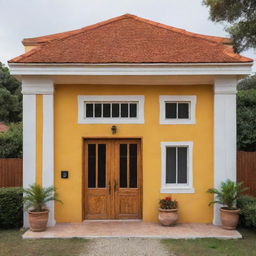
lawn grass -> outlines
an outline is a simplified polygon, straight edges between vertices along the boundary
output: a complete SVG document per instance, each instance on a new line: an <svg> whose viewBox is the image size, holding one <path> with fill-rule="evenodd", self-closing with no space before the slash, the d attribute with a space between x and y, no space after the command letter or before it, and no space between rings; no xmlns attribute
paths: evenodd
<svg viewBox="0 0 256 256"><path fill-rule="evenodd" d="M70 256L87 255L88 252L89 240L73 238L74 239L21 239L22 232L18 230L0 230L0 256ZM244 230L239 230L245 238L237 240L202 239L177 240L171 239L165 239L161 241L166 247L170 251L170 255L183 256L256 256L256 231Z"/></svg>
<svg viewBox="0 0 256 256"><path fill-rule="evenodd" d="M243 235L243 239L235 240L206 239L201 239L177 240L165 239L161 242L167 247L169 251L175 255L180 256L248 256L256 256L256 231L248 230L238 230Z"/></svg>
<svg viewBox="0 0 256 256"><path fill-rule="evenodd" d="M87 244L88 246L88 240L75 238L71 239L21 239L22 232L18 230L0 230L0 256L77 256L82 252L86 254Z"/></svg>

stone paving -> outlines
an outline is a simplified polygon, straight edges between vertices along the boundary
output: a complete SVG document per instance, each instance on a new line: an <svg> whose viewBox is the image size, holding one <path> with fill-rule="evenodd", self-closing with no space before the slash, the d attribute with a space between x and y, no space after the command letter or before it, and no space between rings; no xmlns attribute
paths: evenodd
<svg viewBox="0 0 256 256"><path fill-rule="evenodd" d="M73 237L90 239L95 238L156 238L160 239L164 238L177 239L212 238L229 239L235 239L242 238L241 234L235 230L225 230L218 226L215 226L211 224L199 224L195 223L191 224L179 224L174 227L166 227L162 226L157 223L152 223L140 221L89 221L91 222L77 223L60 223L53 227L49 227L45 232L33 232L29 230L23 234L23 239L44 238L73 238Z"/></svg>
<svg viewBox="0 0 256 256"><path fill-rule="evenodd" d="M141 238L116 238L106 239L99 238L101 239L92 239L89 244L85 251L88 251L79 255L82 256L137 256L176 256L169 252L160 241L159 239Z"/></svg>

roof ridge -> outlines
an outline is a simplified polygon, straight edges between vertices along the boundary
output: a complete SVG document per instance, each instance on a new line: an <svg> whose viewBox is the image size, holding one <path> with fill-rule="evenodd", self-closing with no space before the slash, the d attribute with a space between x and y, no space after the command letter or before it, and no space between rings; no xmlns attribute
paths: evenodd
<svg viewBox="0 0 256 256"><path fill-rule="evenodd" d="M177 28L172 26L157 22L146 19L132 14L127 13L122 15L106 20L90 25L77 29L64 32L58 33L53 34L39 37L23 39L23 42L22 40L23 45L33 45L33 43L36 45L51 42L55 40L59 40L63 39L68 38L71 36L79 34L84 32L85 31L101 27L102 26L127 18L131 18L148 24L172 31L172 32L181 33L185 35L190 36L197 38L204 39L211 42L225 44L225 40L230 42L230 39L225 37L220 37L200 34L198 33L190 32L184 29ZM36 42L35 39L52 37L57 36L61 36L59 35L63 35L63 37L50 39L42 42ZM66 36L64 35L67 34Z"/></svg>
<svg viewBox="0 0 256 256"><path fill-rule="evenodd" d="M85 31L97 28L107 24L109 24L116 21L130 17L137 17L128 13L117 17L116 17L103 21L81 28L82 29L72 30L75 31L80 30L79 32L60 38L56 38L50 41L47 41L39 45L35 48L30 50L29 51L18 56L8 61L9 62L14 62L22 60L24 57L28 57L33 55L43 47L41 46L46 46L54 41L61 41L75 35L77 35L84 32ZM59 34L64 34L73 31L66 31L68 32L64 32L50 35L51 36ZM48 37L49 35L47 36L41 36L44 37ZM23 39L22 43L24 41Z"/></svg>
<svg viewBox="0 0 256 256"><path fill-rule="evenodd" d="M63 32L51 34L49 35L32 38L26 38L22 40L23 45L33 45L28 43L27 41L33 41L33 39L45 38L49 37L53 37L58 35L72 33L72 34L67 35L60 38L55 38L51 40L43 42L41 43L46 43L51 42L55 40L58 40L68 38L68 37L82 33L85 31L97 28L111 23L117 21L130 17L131 18L137 17L137 16L130 14L126 13L128 14L125 14L112 18L102 21L83 27L79 29L71 30ZM38 42L35 43L38 44ZM40 42L39 43L40 45Z"/></svg>
<svg viewBox="0 0 256 256"><path fill-rule="evenodd" d="M174 32L185 34L185 35L194 37L207 40L213 42L225 44L221 40L226 41L224 40L231 41L230 39L226 37L222 37L206 35L201 34L188 31L184 29L179 28L168 25L158 22L152 21L148 19L143 18L138 16L129 14L130 17L145 23L155 26L160 27L165 29L170 30ZM218 41L217 40L217 39L222 39Z"/></svg>

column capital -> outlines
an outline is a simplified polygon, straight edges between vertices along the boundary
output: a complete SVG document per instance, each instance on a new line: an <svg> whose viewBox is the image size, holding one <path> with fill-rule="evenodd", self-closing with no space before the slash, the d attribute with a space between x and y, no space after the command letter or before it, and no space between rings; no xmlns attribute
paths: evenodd
<svg viewBox="0 0 256 256"><path fill-rule="evenodd" d="M38 94L49 95L54 94L54 85L53 80L52 80L48 78L34 77L32 78L23 78L22 81L22 94L25 95L34 95Z"/></svg>
<svg viewBox="0 0 256 256"><path fill-rule="evenodd" d="M235 76L230 76L224 77L226 76L219 76L221 77L216 77L214 81L214 94L226 94L230 95L231 94L236 94L237 92L237 77Z"/></svg>

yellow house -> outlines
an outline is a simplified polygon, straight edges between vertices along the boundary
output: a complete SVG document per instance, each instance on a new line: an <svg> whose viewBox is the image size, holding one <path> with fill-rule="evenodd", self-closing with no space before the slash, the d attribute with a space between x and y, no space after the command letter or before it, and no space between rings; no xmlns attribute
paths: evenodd
<svg viewBox="0 0 256 256"><path fill-rule="evenodd" d="M218 208L209 207L208 202L213 199L205 191L211 187L218 187L223 180L236 178L236 84L239 79L251 73L252 60L234 53L229 39L202 35L193 33L126 14L97 24L73 31L22 40L27 52L9 61L11 72L22 81L24 138L24 165L23 183L25 187L36 182L45 186L55 185L64 204L49 203L50 214L48 226L52 226L57 222L81 222L87 219L141 219L146 222L157 222L157 217L159 199L170 195L179 202L179 219L181 223L198 222L219 224Z"/></svg>

